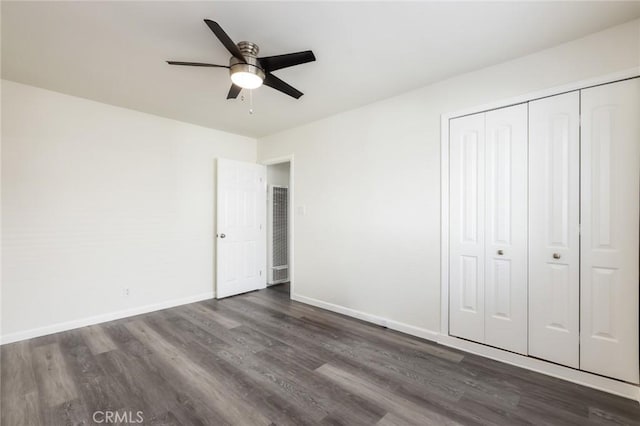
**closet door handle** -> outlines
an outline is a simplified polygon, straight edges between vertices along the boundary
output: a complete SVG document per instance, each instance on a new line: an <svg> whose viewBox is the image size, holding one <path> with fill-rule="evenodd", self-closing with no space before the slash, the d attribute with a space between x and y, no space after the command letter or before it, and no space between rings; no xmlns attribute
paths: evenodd
<svg viewBox="0 0 640 426"><path fill-rule="evenodd" d="M501 249L499 250L497 250L497 255L503 255L504 253L505 252Z"/></svg>
<svg viewBox="0 0 640 426"><path fill-rule="evenodd" d="M226 236L223 232L221 235L220 233L220 238L225 238Z"/></svg>
<svg viewBox="0 0 640 426"><path fill-rule="evenodd" d="M558 253L553 253L553 258L556 259L560 259L561 257L562 256Z"/></svg>

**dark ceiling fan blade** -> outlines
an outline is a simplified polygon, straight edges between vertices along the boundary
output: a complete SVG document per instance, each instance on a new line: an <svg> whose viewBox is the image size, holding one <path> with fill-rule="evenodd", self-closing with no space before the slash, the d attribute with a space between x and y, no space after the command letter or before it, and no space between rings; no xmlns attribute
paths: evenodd
<svg viewBox="0 0 640 426"><path fill-rule="evenodd" d="M267 57L259 58L260 63L265 71L272 71L314 61L316 60L312 50Z"/></svg>
<svg viewBox="0 0 640 426"><path fill-rule="evenodd" d="M241 87L234 84L232 84L228 93L227 98L228 99L236 99L242 89Z"/></svg>
<svg viewBox="0 0 640 426"><path fill-rule="evenodd" d="M216 36L232 55L243 62L246 62L245 58L238 47L231 39L221 27L217 22L206 19L204 21L209 27Z"/></svg>
<svg viewBox="0 0 640 426"><path fill-rule="evenodd" d="M282 92L296 99L298 99L304 94L285 82L271 74L267 73L263 83L265 85Z"/></svg>
<svg viewBox="0 0 640 426"><path fill-rule="evenodd" d="M229 66L213 64L206 63L192 62L171 61L167 61L168 64L173 65L191 66L204 67L212 67L225 68L229 68Z"/></svg>

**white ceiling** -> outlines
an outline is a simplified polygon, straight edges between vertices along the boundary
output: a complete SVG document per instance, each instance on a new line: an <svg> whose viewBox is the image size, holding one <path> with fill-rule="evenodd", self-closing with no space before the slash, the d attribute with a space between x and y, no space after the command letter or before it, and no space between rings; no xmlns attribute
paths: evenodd
<svg viewBox="0 0 640 426"><path fill-rule="evenodd" d="M640 16L640 2L475 2L467 3L435 2L87 2L10 2L2 1L2 77L11 80L213 128L256 137L273 133L435 82L450 76L495 64L595 32ZM229 55L203 22L204 17L218 21L235 42L246 40L256 42L265 56L312 49L317 58L315 62L277 71L276 75L306 94L299 101L266 87L253 91L255 115L248 115L248 95L245 100L225 100L230 82L227 70L170 66L163 62L169 59L227 64Z"/></svg>

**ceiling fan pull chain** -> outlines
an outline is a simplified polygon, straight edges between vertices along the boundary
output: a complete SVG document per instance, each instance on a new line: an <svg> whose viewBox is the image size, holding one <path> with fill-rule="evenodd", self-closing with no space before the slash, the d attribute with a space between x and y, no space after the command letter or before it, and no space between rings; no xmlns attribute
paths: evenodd
<svg viewBox="0 0 640 426"><path fill-rule="evenodd" d="M249 90L250 105L249 114L252 115L253 115L254 112L253 107L253 90Z"/></svg>

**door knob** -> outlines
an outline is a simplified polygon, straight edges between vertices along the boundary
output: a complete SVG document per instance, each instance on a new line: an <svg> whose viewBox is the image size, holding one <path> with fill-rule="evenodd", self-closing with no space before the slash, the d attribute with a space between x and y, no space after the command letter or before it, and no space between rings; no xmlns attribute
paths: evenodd
<svg viewBox="0 0 640 426"><path fill-rule="evenodd" d="M497 250L497 254L499 255L503 255L504 253L505 252L501 249L499 250Z"/></svg>
<svg viewBox="0 0 640 426"><path fill-rule="evenodd" d="M221 235L220 233L220 238L225 238L226 236L223 232Z"/></svg>
<svg viewBox="0 0 640 426"><path fill-rule="evenodd" d="M561 257L562 256L558 253L553 253L553 258L556 259L560 259Z"/></svg>

